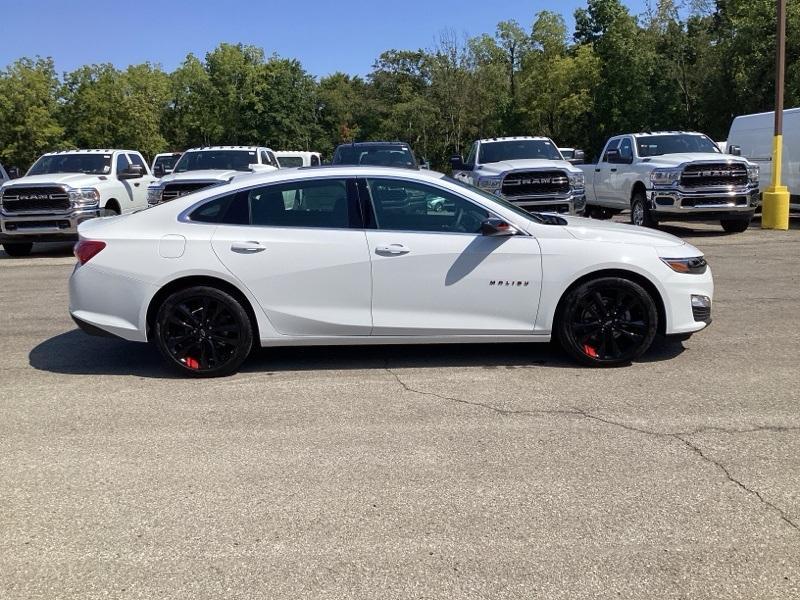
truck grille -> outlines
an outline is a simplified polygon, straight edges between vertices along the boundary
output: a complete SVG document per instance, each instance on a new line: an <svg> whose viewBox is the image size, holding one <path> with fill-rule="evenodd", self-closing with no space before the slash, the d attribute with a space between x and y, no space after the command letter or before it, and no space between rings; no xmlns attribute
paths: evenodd
<svg viewBox="0 0 800 600"><path fill-rule="evenodd" d="M688 165L683 171L681 179L681 185L686 188L736 186L742 186L748 183L747 167L742 163L736 162L732 163L717 163Z"/></svg>
<svg viewBox="0 0 800 600"><path fill-rule="evenodd" d="M191 183L176 183L166 184L162 193L162 202L170 201L185 195L216 184L218 182L193 182Z"/></svg>
<svg viewBox="0 0 800 600"><path fill-rule="evenodd" d="M12 187L5 188L2 197L3 210L7 213L54 212L67 212L71 206L68 193L61 187Z"/></svg>
<svg viewBox="0 0 800 600"><path fill-rule="evenodd" d="M551 170L547 171L528 171L511 173L504 178L500 192L507 197L565 194L570 192L569 179L566 172L558 170Z"/></svg>

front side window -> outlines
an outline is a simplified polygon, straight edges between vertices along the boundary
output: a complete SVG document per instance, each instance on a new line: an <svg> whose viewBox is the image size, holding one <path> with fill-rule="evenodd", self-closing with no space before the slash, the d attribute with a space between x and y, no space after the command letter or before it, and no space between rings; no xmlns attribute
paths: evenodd
<svg viewBox="0 0 800 600"><path fill-rule="evenodd" d="M471 167L474 166L476 158L478 145L477 143L474 143L471 148L466 160L464 164Z"/></svg>
<svg viewBox="0 0 800 600"><path fill-rule="evenodd" d="M620 143L620 139L612 139L608 143L602 158L602 162L608 162L608 151L618 149Z"/></svg>
<svg viewBox="0 0 800 600"><path fill-rule="evenodd" d="M129 163L130 165L129 160L125 154L119 154L117 158L116 174L118 175L128 170Z"/></svg>
<svg viewBox="0 0 800 600"><path fill-rule="evenodd" d="M481 143L478 161L481 164L488 164L511 160L534 159L563 160L556 147L550 140L539 140L521 139L513 140Z"/></svg>
<svg viewBox="0 0 800 600"><path fill-rule="evenodd" d="M252 225L284 227L347 228L351 226L351 214L347 179L326 179L284 183L261 187L245 192Z"/></svg>
<svg viewBox="0 0 800 600"><path fill-rule="evenodd" d="M128 157L129 160L132 164L140 166L142 174L147 174L147 169L145 163L143 159L140 155L136 154L129 154Z"/></svg>
<svg viewBox="0 0 800 600"><path fill-rule="evenodd" d="M28 176L61 173L80 173L96 175L106 175L111 173L112 163L112 155L97 153L60 153L60 154L41 156L28 171Z"/></svg>
<svg viewBox="0 0 800 600"><path fill-rule="evenodd" d="M619 158L622 159L622 163L632 159L633 155L632 146L631 142L629 138L624 138L620 144L619 149Z"/></svg>
<svg viewBox="0 0 800 600"><path fill-rule="evenodd" d="M487 210L461 197L444 190L418 182L378 178L366 180L375 215L376 228L384 230L427 232L462 233L475 234L480 233L481 225L490 215Z"/></svg>

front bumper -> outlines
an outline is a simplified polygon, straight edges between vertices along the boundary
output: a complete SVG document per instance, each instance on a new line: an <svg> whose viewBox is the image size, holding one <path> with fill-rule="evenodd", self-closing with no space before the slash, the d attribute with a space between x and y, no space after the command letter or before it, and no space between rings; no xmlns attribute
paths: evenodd
<svg viewBox="0 0 800 600"><path fill-rule="evenodd" d="M497 194L503 199L521 208L530 212L551 212L565 214L582 214L586 205L585 191L580 190L564 196L508 196Z"/></svg>
<svg viewBox="0 0 800 600"><path fill-rule="evenodd" d="M720 190L707 190L697 189L689 190L672 187L666 188L655 188L647 191L647 201L651 212L656 219L675 220L694 220L730 218L751 218L758 206L760 194L757 188L749 186L745 188Z"/></svg>
<svg viewBox="0 0 800 600"><path fill-rule="evenodd" d="M34 213L28 214L0 212L0 242L43 242L76 241L78 237L78 225L84 221L106 215L105 209L94 207L95 208L78 209L65 213L52 213L48 214Z"/></svg>

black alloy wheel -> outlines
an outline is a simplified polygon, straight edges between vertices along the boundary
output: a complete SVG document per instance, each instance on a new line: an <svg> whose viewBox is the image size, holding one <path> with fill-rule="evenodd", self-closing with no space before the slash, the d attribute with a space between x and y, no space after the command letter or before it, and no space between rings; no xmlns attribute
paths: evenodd
<svg viewBox="0 0 800 600"><path fill-rule="evenodd" d="M199 286L179 291L169 296L159 309L156 319L156 341L160 351L169 364L184 374L200 377L212 377L228 375L236 371L250 353L253 343L253 328L247 313L239 302L227 293L212 287Z"/></svg>
<svg viewBox="0 0 800 600"><path fill-rule="evenodd" d="M572 290L566 297L559 317L557 334L562 347L580 362L593 366L616 366L626 364L639 357L650 347L657 332L658 314L654 300L642 286L627 279L615 277L603 277L585 283Z"/></svg>

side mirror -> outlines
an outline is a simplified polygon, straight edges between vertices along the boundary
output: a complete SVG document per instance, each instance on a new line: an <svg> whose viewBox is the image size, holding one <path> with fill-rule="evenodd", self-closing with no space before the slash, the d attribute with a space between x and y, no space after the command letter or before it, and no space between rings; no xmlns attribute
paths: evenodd
<svg viewBox="0 0 800 600"><path fill-rule="evenodd" d="M142 166L137 164L130 164L126 170L118 174L118 178L123 180L128 179L133 179L142 177L144 172Z"/></svg>
<svg viewBox="0 0 800 600"><path fill-rule="evenodd" d="M157 178L163 177L165 174L165 170L163 166L163 165L160 164L153 167L153 175Z"/></svg>
<svg viewBox="0 0 800 600"><path fill-rule="evenodd" d="M585 162L585 151L576 149L575 151L573 160L569 162L571 162L574 164L584 164Z"/></svg>
<svg viewBox="0 0 800 600"><path fill-rule="evenodd" d="M459 155L452 155L449 160L452 170L455 171L466 170L466 167L463 161L463 158Z"/></svg>
<svg viewBox="0 0 800 600"><path fill-rule="evenodd" d="M727 150L729 154L736 156L741 156L741 147L738 145L730 145Z"/></svg>
<svg viewBox="0 0 800 600"><path fill-rule="evenodd" d="M502 219L496 217L492 217L485 220L481 225L481 231L482 235L495 237L506 236L512 236L517 234L518 230L510 224Z"/></svg>
<svg viewBox="0 0 800 600"><path fill-rule="evenodd" d="M12 166L7 169L7 173L10 179L16 179L21 177L22 175L19 168L16 166Z"/></svg>

